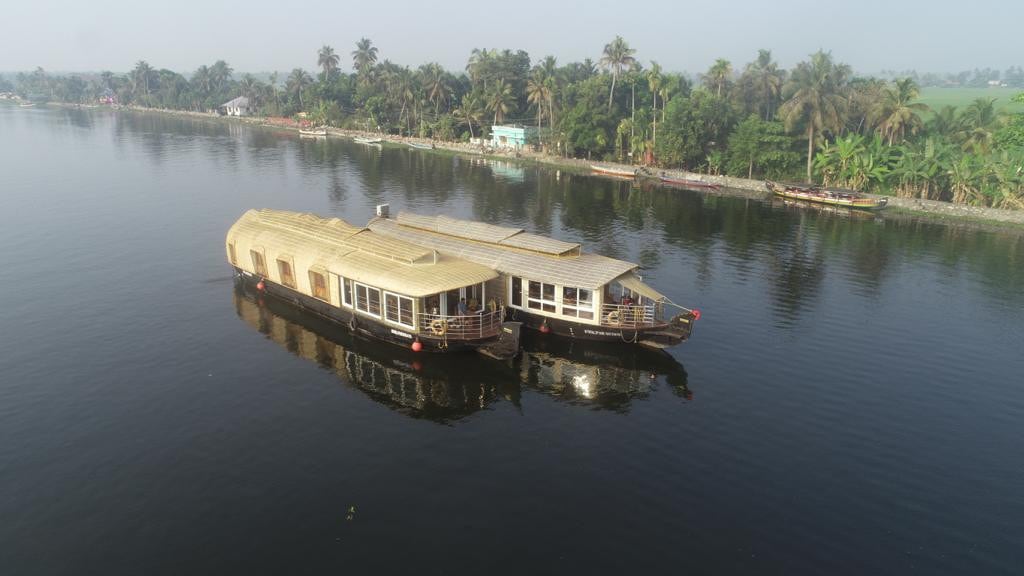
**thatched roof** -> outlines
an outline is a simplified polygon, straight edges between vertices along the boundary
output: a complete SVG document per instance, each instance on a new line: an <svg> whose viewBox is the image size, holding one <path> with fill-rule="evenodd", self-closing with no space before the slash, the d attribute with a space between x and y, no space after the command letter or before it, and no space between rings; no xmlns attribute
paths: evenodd
<svg viewBox="0 0 1024 576"><path fill-rule="evenodd" d="M271 280L276 279L277 272L275 260L281 258L292 260L296 279L302 278L307 270L325 270L369 285L415 297L424 296L483 282L498 277L492 269L463 259L439 254L431 249L377 234L365 228L356 227L338 218L325 219L311 214L263 209L247 211L228 231L227 243L234 243L239 267L254 272L247 250L263 251Z"/></svg>
<svg viewBox="0 0 1024 576"><path fill-rule="evenodd" d="M423 216L401 212L396 219L376 218L367 225L369 229L384 236L405 241L438 251L442 254L466 259L504 273L563 285L596 289L637 268L636 264L580 251L580 245L523 232L522 229L500 227L482 223L439 216Z"/></svg>

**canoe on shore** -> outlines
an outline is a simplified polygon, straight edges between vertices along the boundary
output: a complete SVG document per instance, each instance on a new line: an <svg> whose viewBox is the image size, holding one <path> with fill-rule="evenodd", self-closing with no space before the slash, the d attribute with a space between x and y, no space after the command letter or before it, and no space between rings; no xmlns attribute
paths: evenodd
<svg viewBox="0 0 1024 576"><path fill-rule="evenodd" d="M407 145L411 148L416 149L429 150L434 148L434 144L427 144L412 142L407 142Z"/></svg>
<svg viewBox="0 0 1024 576"><path fill-rule="evenodd" d="M888 203L888 198L869 198L858 192L853 190L826 188L815 185L783 184L770 181L766 181L765 185L769 191L781 197L829 205L871 210L884 208Z"/></svg>
<svg viewBox="0 0 1024 576"><path fill-rule="evenodd" d="M663 184L690 189L699 189L718 190L721 186L714 183L691 179L670 177L665 175L660 175L659 179Z"/></svg>
<svg viewBox="0 0 1024 576"><path fill-rule="evenodd" d="M315 136L313 137L327 136L327 128L312 128L310 129L300 129L298 133L302 136Z"/></svg>
<svg viewBox="0 0 1024 576"><path fill-rule="evenodd" d="M377 137L355 137L354 140L356 143L365 144L379 144L383 142L383 138Z"/></svg>
<svg viewBox="0 0 1024 576"><path fill-rule="evenodd" d="M598 174L623 178L628 178L633 179L636 175L636 169L628 169L608 166L596 165L589 165L592 171Z"/></svg>

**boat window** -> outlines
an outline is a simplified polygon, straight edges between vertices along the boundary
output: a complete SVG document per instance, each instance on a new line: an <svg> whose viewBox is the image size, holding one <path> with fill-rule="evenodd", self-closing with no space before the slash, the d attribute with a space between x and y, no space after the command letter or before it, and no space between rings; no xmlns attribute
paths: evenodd
<svg viewBox="0 0 1024 576"><path fill-rule="evenodd" d="M250 253L253 264L254 270L253 270L256 275L264 277L268 276L265 262L262 253L255 250L250 250Z"/></svg>
<svg viewBox="0 0 1024 576"><path fill-rule="evenodd" d="M283 259L278 259L277 261L280 279L281 283L285 286L292 288L296 288L296 285L290 262Z"/></svg>
<svg viewBox="0 0 1024 576"><path fill-rule="evenodd" d="M326 277L322 274L313 270L309 271L310 284L313 296L318 299L329 302L329 297Z"/></svg>
<svg viewBox="0 0 1024 576"><path fill-rule="evenodd" d="M412 309L414 301L410 298L385 292L385 318L389 321L395 322L406 326L413 327L413 314Z"/></svg>
<svg viewBox="0 0 1024 576"><path fill-rule="evenodd" d="M228 246L229 254L229 258L232 265L237 265L237 261L235 247L234 243L229 243Z"/></svg>
<svg viewBox="0 0 1024 576"><path fill-rule="evenodd" d="M569 316L585 319L594 319L593 302L593 292L588 289L573 287L563 287L562 304L562 315Z"/></svg>
<svg viewBox="0 0 1024 576"><path fill-rule="evenodd" d="M556 312L557 304L555 301L555 285L533 281L529 281L528 286L528 307L530 308L552 313Z"/></svg>
<svg viewBox="0 0 1024 576"><path fill-rule="evenodd" d="M511 294L511 303L515 306L522 306L522 279L519 277L512 277L511 280L512 285Z"/></svg>
<svg viewBox="0 0 1024 576"><path fill-rule="evenodd" d="M380 308L380 290L358 283L354 283L356 299L355 305L356 309L375 316L380 317L381 313Z"/></svg>
<svg viewBox="0 0 1024 576"><path fill-rule="evenodd" d="M352 294L352 282L350 279L339 276L342 294L342 304L348 307L353 307Z"/></svg>

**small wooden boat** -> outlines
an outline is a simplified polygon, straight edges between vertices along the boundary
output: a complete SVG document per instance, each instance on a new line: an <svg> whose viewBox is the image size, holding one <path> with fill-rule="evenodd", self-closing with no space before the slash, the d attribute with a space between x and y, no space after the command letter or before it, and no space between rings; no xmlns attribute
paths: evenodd
<svg viewBox="0 0 1024 576"><path fill-rule="evenodd" d="M327 130L324 126L320 128L299 129L299 134L302 136L319 137L323 137L327 136Z"/></svg>
<svg viewBox="0 0 1024 576"><path fill-rule="evenodd" d="M20 103L19 106L20 107L24 108L33 107L35 106L35 103L31 102L26 102L24 103Z"/></svg>
<svg viewBox="0 0 1024 576"><path fill-rule="evenodd" d="M783 184L770 181L766 181L765 185L769 191L779 196L786 198L836 206L871 210L884 208L887 204L888 198L869 198L854 190L821 187L813 184Z"/></svg>
<svg viewBox="0 0 1024 576"><path fill-rule="evenodd" d="M414 142L407 142L407 145L411 148L415 149L428 150L434 149L434 144L426 144Z"/></svg>
<svg viewBox="0 0 1024 576"><path fill-rule="evenodd" d="M392 219L383 211L381 216L370 221L367 228L375 233L437 251L441 255L462 258L498 272L500 277L486 286L487 308L506 307L511 320L521 321L525 327L538 331L544 337L549 334L577 340L590 340L662 348L678 344L690 337L700 311L679 306L643 282L637 274L637 264L582 251L581 245L525 232L522 228L503 227L482 222L455 219L445 216L427 216L402 212Z"/></svg>
<svg viewBox="0 0 1024 576"><path fill-rule="evenodd" d="M635 177L637 172L636 169L630 169L598 165L589 165L592 171L598 174L622 178L629 178L631 179Z"/></svg>
<svg viewBox="0 0 1024 576"><path fill-rule="evenodd" d="M355 137L354 142L362 144L379 144L383 142L383 138L377 137Z"/></svg>
<svg viewBox="0 0 1024 576"><path fill-rule="evenodd" d="M500 275L490 267L454 256L440 255L435 250L385 236L336 218L326 219L310 214L265 209L247 211L231 226L226 237L226 253L239 282L253 287L260 293L283 300L350 329L355 334L396 344L418 352L450 352L475 350L492 357L514 357L518 352L518 325L504 322L505 310L487 290ZM494 305L474 306L489 298Z"/></svg>
<svg viewBox="0 0 1024 576"><path fill-rule="evenodd" d="M720 189L720 185L713 183L700 180L671 177L663 174L659 175L659 179L663 184L690 189L703 189L716 190Z"/></svg>

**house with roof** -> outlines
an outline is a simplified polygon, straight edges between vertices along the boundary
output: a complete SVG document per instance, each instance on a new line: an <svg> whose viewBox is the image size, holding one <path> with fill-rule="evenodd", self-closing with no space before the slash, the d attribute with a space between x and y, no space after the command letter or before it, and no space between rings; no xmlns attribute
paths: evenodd
<svg viewBox="0 0 1024 576"><path fill-rule="evenodd" d="M533 127L518 125L493 125L491 128L491 146L495 148L515 150L520 150L529 145L539 144L539 137L537 129Z"/></svg>
<svg viewBox="0 0 1024 576"><path fill-rule="evenodd" d="M254 111L254 109L250 107L249 99L243 95L223 104L218 108L218 112L223 115L234 116L250 116Z"/></svg>

